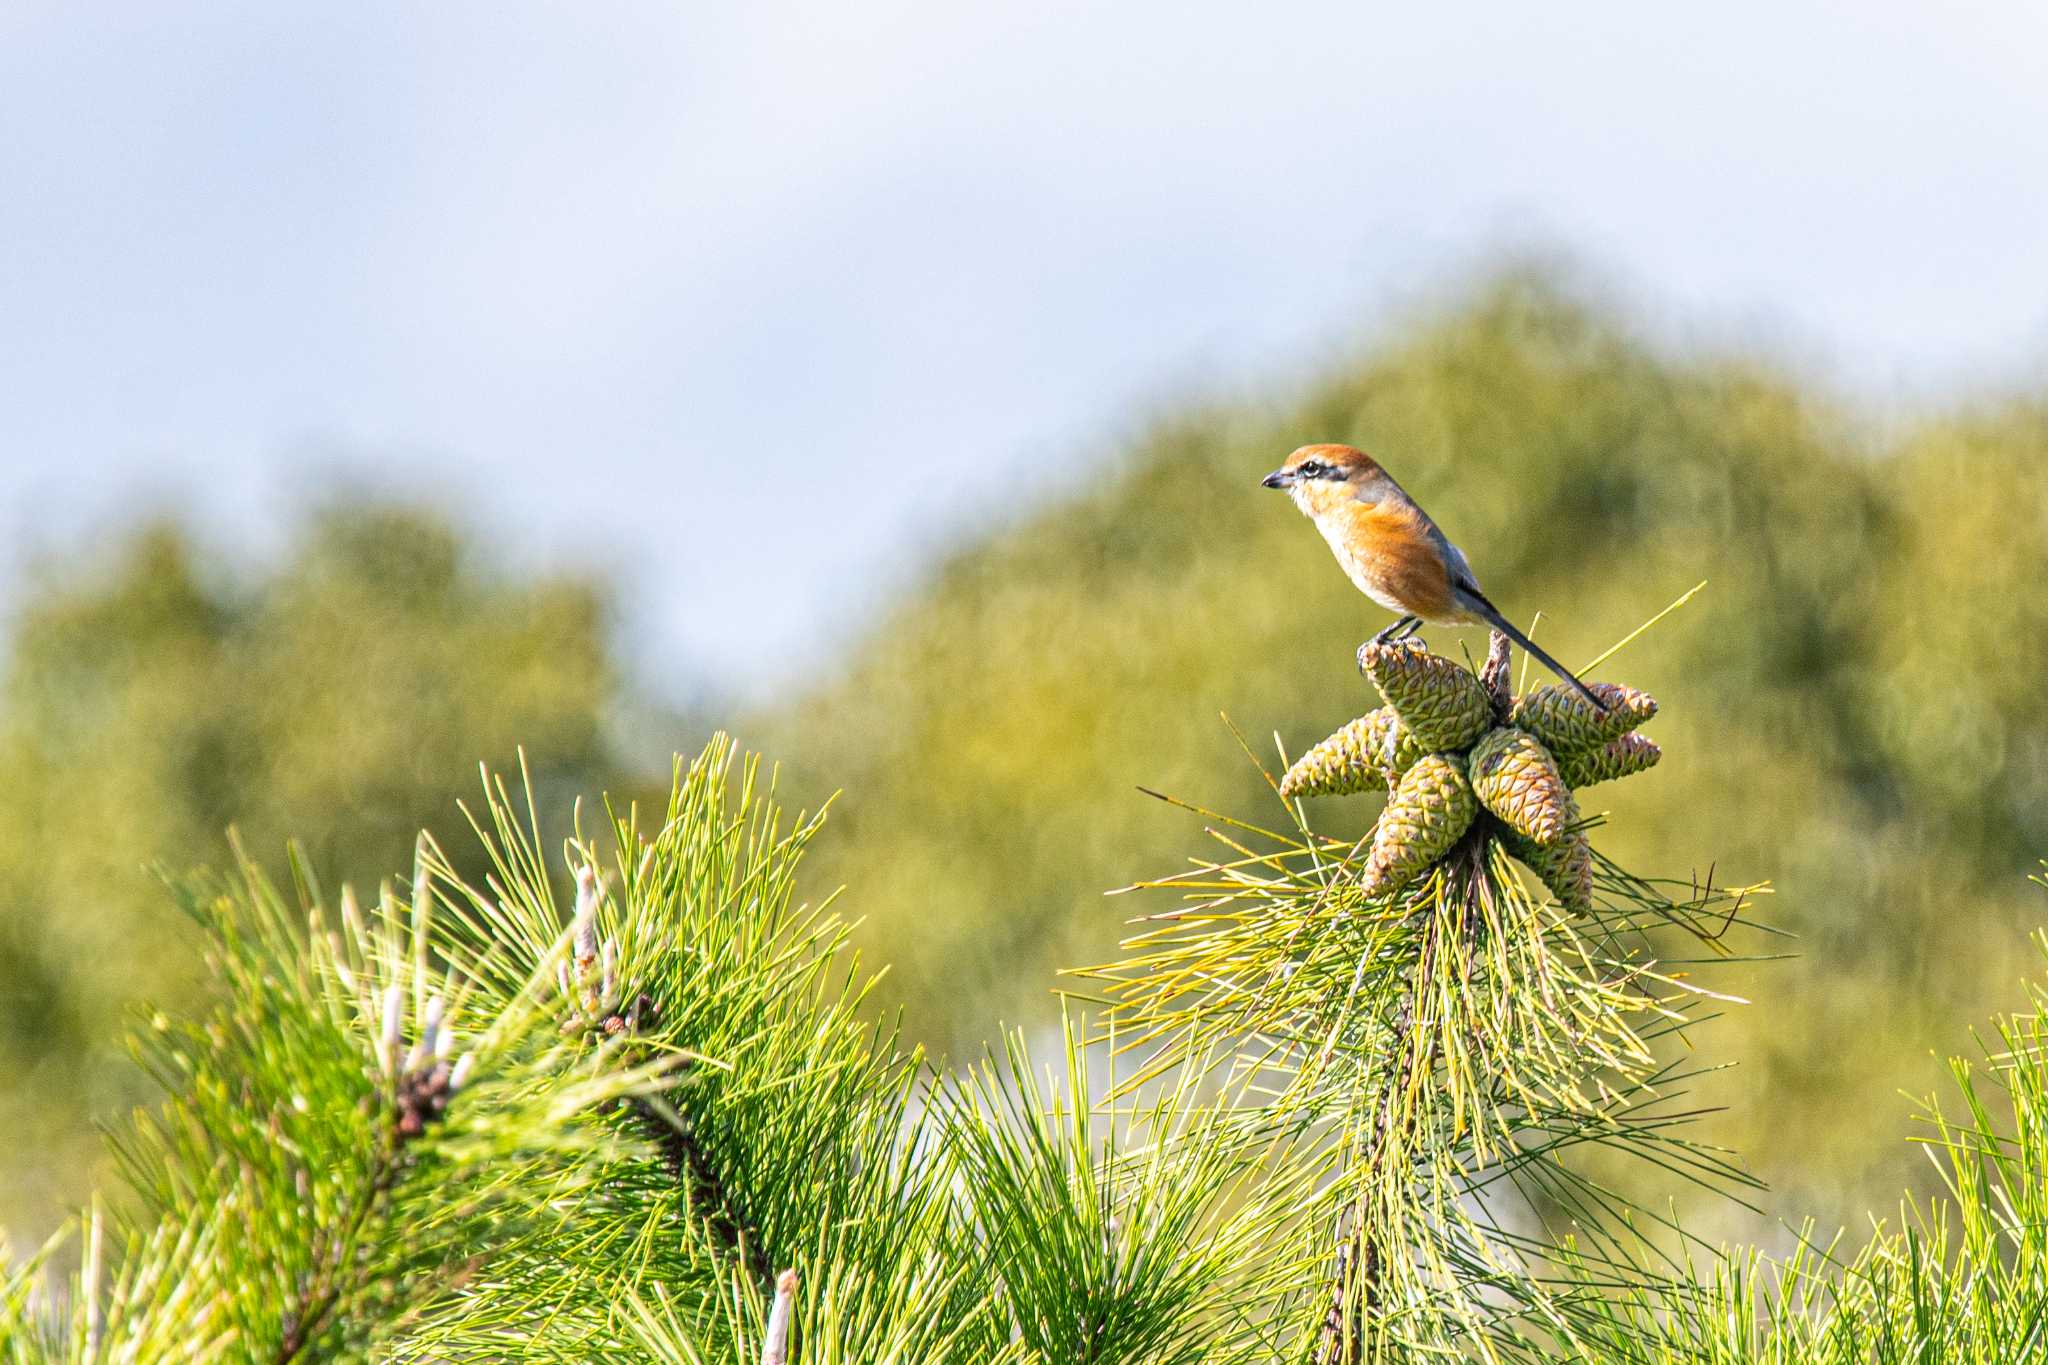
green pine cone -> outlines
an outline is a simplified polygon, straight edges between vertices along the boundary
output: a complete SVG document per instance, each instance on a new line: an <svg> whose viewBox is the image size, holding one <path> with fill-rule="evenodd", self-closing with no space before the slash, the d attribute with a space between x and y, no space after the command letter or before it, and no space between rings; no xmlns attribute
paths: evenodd
<svg viewBox="0 0 2048 1365"><path fill-rule="evenodd" d="M1559 771L1565 783L1575 789L1632 775L1655 766L1661 757L1661 749L1653 740L1632 731L1598 748L1569 755L1559 760Z"/></svg>
<svg viewBox="0 0 2048 1365"><path fill-rule="evenodd" d="M1283 797L1353 794L1374 789L1406 772L1426 751L1402 728L1392 707L1383 707L1353 721L1300 755L1283 778L1280 790Z"/></svg>
<svg viewBox="0 0 2048 1365"><path fill-rule="evenodd" d="M1650 720L1657 713L1657 702L1646 693L1616 683L1589 683L1589 689L1609 707L1605 714L1597 710L1567 684L1551 684L1518 699L1510 722L1536 735L1560 761L1572 754L1598 749Z"/></svg>
<svg viewBox="0 0 2048 1365"><path fill-rule="evenodd" d="M1397 890L1414 881L1455 845L1477 816L1478 804L1457 756L1431 753L1418 760L1400 779L1378 821L1361 883L1368 895Z"/></svg>
<svg viewBox="0 0 2048 1365"><path fill-rule="evenodd" d="M1372 738L1372 715L1353 720L1300 755L1284 775L1279 789L1282 797L1342 795L1377 789L1384 782L1381 755Z"/></svg>
<svg viewBox="0 0 2048 1365"><path fill-rule="evenodd" d="M1578 818L1576 805L1554 759L1538 739L1524 730L1503 727L1491 730L1472 747L1469 764L1470 782L1478 801L1515 832L1542 845L1554 844Z"/></svg>
<svg viewBox="0 0 2048 1365"><path fill-rule="evenodd" d="M1396 781L1429 751L1402 722L1397 712L1390 706L1382 706L1361 719L1369 726L1365 732L1368 750L1383 776L1389 781Z"/></svg>
<svg viewBox="0 0 2048 1365"><path fill-rule="evenodd" d="M1503 842L1509 853L1535 873L1563 907L1577 913L1591 912L1592 904L1592 858L1590 845L1582 831L1573 831L1555 843L1543 846L1509 830L1502 833Z"/></svg>
<svg viewBox="0 0 2048 1365"><path fill-rule="evenodd" d="M1489 726L1492 718L1490 699L1483 685L1469 671L1449 659L1428 653L1419 643L1368 644L1360 650L1360 664L1424 750L1434 752L1463 750Z"/></svg>

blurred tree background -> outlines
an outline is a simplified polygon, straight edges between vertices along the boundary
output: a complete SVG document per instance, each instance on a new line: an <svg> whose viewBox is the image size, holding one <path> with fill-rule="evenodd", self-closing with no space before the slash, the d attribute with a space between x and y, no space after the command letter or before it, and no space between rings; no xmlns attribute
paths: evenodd
<svg viewBox="0 0 2048 1365"><path fill-rule="evenodd" d="M146 863L161 860L174 871L224 860L231 823L257 857L281 872L286 838L300 836L315 874L374 893L380 878L409 867L416 829L430 824L466 853L455 796L475 796L478 760L509 768L526 745L544 801L559 813L577 793L629 787L605 731L618 688L607 589L576 576L514 582L493 571L438 513L349 496L313 508L284 564L242 582L173 521L139 527L102 560L44 576L12 618L0 716L0 1120L0 1226L39 1236L81 1200L100 1150L90 1122L116 1114L145 1092L119 1049L124 1012L146 1002L190 1001L198 989L195 937Z"/></svg>
<svg viewBox="0 0 2048 1365"><path fill-rule="evenodd" d="M1129 909L1103 890L1174 867L1200 843L1198 820L1136 793L1139 783L1240 815L1274 800L1216 716L1227 711L1270 764L1273 730L1295 751L1374 704L1351 656L1385 618L1343 580L1311 526L1256 479L1303 441L1350 441L1376 453L1469 551L1493 598L1570 664L1590 658L1704 577L1706 593L1602 670L1659 696L1663 766L1592 797L1618 807L1599 847L1635 871L1777 884L1769 915L1798 934L1796 961L1739 970L1756 1004L1700 1035L1731 1061L1714 1130L1778 1187L1774 1209L1831 1222L1890 1199L1909 1175L1892 1092L1932 1088L1937 1050L2015 992L2043 906L2023 878L2048 846L2048 603L2048 393L1972 400L1906 423L1874 419L1761 360L1677 352L1642 339L1622 310L1542 271L1509 271L1286 397L1184 412L960 543L824 677L798 679L738 728L784 762L784 789L807 802L844 789L811 869L813 897L843 880L912 1032L959 1052L994 1036L997 1022L1047 1019L1055 969L1111 955ZM44 581L15 614L0 712L6 839L0 842L0 1128L11 1134L0 1219L29 1232L80 1192L85 1118L126 1102L129 1073L108 1052L122 1008L195 988L187 938L139 863L216 857L229 822L264 856L301 834L322 876L369 882L406 862L413 827L430 823L461 848L453 800L525 744L547 793L631 790L646 775L638 756L695 743L693 732L631 733L603 584L506 579L432 514L338 503L314 516L288 562L258 583L232 583L174 526L139 531L109 564ZM1373 810L1362 800L1311 809L1332 831L1363 830ZM1484 650L1480 634L1429 631L1435 648Z"/></svg>

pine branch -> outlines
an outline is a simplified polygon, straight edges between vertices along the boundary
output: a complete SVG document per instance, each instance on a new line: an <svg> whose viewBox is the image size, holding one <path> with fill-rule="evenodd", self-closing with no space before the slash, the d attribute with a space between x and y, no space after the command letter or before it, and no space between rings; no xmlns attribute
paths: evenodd
<svg viewBox="0 0 2048 1365"><path fill-rule="evenodd" d="M1608 714L1546 691L1518 702L1508 694L1506 640L1494 639L1480 677L1416 649L1366 647L1360 661L1388 702L1297 761L1280 792L1354 793L1382 775L1393 792L1372 837L1353 847L1317 837L1294 805L1292 831L1235 819L1210 830L1228 852L1186 874L1141 885L1183 892L1187 905L1144 921L1122 961L1091 970L1120 1029L1150 1050L1139 1076L1164 1077L1222 1051L1236 1056L1222 1083L1231 1103L1318 1173L1299 1208L1322 1226L1297 1299L1307 1312L1293 1354L1328 1364L1401 1348L1541 1357L1586 1313L1577 1288L1557 1288L1544 1267L1581 1253L1543 1222L1541 1201L1559 1198L1619 1283L1653 1285L1663 1274L1628 1229L1649 1214L1579 1176L1563 1159L1575 1148L1595 1147L1641 1158L1710 1188L1743 1177L1687 1143L1673 1118L1648 1106L1665 1077L1652 1049L1688 1025L1684 1007L1699 987L1658 971L1642 933L1677 910L1657 886L1620 877L1581 881L1593 862L1540 867L1558 902L1533 901L1497 849L1512 837L1564 849L1572 806L1539 732L1570 753L1654 712L1653 700L1607 683ZM1526 1194L1537 1235L1503 1225L1491 1203L1512 1191Z"/></svg>
<svg viewBox="0 0 2048 1365"><path fill-rule="evenodd" d="M1338 1249L1331 1308L1322 1331L1322 1365L1340 1365L1366 1347L1365 1332L1381 1315L1381 1280L1386 1262L1400 1250L1387 1246L1371 1220L1371 1201L1390 1181L1405 1178L1391 1174L1393 1154L1405 1150L1421 1111L1410 1101L1418 1078L1432 1071L1436 1033L1415 1028L1416 1001L1441 965L1440 939L1433 935L1427 940L1398 1001L1389 1033L1398 1042L1392 1067L1379 1086L1379 1101L1365 1140L1365 1152L1354 1182L1365 1191L1338 1212ZM1483 917L1479 902L1489 896L1488 846L1492 833L1483 821L1472 828L1445 861L1448 899L1461 908L1447 928L1469 948ZM1354 1245L1359 1253L1356 1274L1349 1274L1349 1256ZM1505 651L1496 649L1500 676L1505 677Z"/></svg>
<svg viewBox="0 0 2048 1365"><path fill-rule="evenodd" d="M382 1214L408 1163L407 1146L425 1133L429 1125L441 1119L454 1095L453 1068L443 1060L425 1069L415 1070L400 1078L394 1107L385 1124L379 1147L366 1173L367 1181L344 1214L339 1231L316 1231L312 1259L316 1268L311 1286L285 1308L275 1365L289 1365L316 1340L346 1296L348 1268L356 1261L360 1241L374 1216Z"/></svg>
<svg viewBox="0 0 2048 1365"><path fill-rule="evenodd" d="M764 1251L760 1235L717 1172L710 1154L694 1135L685 1097L672 1094L668 1103L651 1096L631 1096L624 1102L670 1176L686 1191L689 1207L703 1222L713 1240L723 1252L740 1258L758 1283L771 1283L777 1278ZM659 1026L659 1010L650 996L639 995L629 1016L612 1013L601 1022L605 1034L625 1037L637 1033L644 1019L649 1027Z"/></svg>

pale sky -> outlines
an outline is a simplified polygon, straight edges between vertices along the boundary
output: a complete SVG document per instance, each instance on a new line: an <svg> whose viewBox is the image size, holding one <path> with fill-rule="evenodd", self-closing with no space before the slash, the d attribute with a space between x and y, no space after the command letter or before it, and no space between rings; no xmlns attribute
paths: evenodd
<svg viewBox="0 0 2048 1365"><path fill-rule="evenodd" d="M782 4L130 4L8 0L0 11L0 576L32 552L63 555L160 497L182 501L227 541L261 554L294 501L341 469L455 502L512 554L592 559L628 581L634 654L657 676L752 686L854 628L933 540L1100 457L1174 395L1285 377L1378 329L1500 244L1565 246L1656 317L1719 340L1763 337L1840 383L1878 396L2048 375L2048 10L2028 4L1449 5L926 2Z"/></svg>

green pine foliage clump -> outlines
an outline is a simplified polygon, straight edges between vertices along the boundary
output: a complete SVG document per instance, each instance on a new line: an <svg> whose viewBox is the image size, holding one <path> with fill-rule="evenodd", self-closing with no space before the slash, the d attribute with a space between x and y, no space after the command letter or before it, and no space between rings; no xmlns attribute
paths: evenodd
<svg viewBox="0 0 2048 1365"><path fill-rule="evenodd" d="M124 1186L0 1281L0 1360L436 1361L854 1362L1585 1361L1840 1362L2024 1358L2044 1343L2048 1143L2048 984L1956 1078L1961 1104L1924 1114L1944 1193L1856 1245L1807 1235L1789 1260L1715 1250L1659 1202L1634 1199L1604 1173L1628 1161L1670 1186L1758 1200L1756 1182L1693 1129L1719 957L1758 933L1755 893L1639 878L1591 850L1591 896L1573 903L1514 871L1515 814L1488 805L1398 886L1369 878L1370 843L1317 831L1299 799L1278 798L1270 821L1202 812L1216 849L1183 872L1137 884L1138 926L1118 956L1076 974L1060 1032L1007 1036L975 1065L942 1067L869 1009L877 983L829 898L808 899L798 873L824 817L784 812L768 772L722 739L677 771L664 805L610 809L550 850L531 794L488 779L471 860L422 835L410 879L367 898L325 887L298 856L280 883L244 856L233 877L181 883L178 900L209 943L215 1003L140 1019L135 1047L163 1095L115 1138ZM1493 722L1515 715L1501 654L1478 683Z"/></svg>

